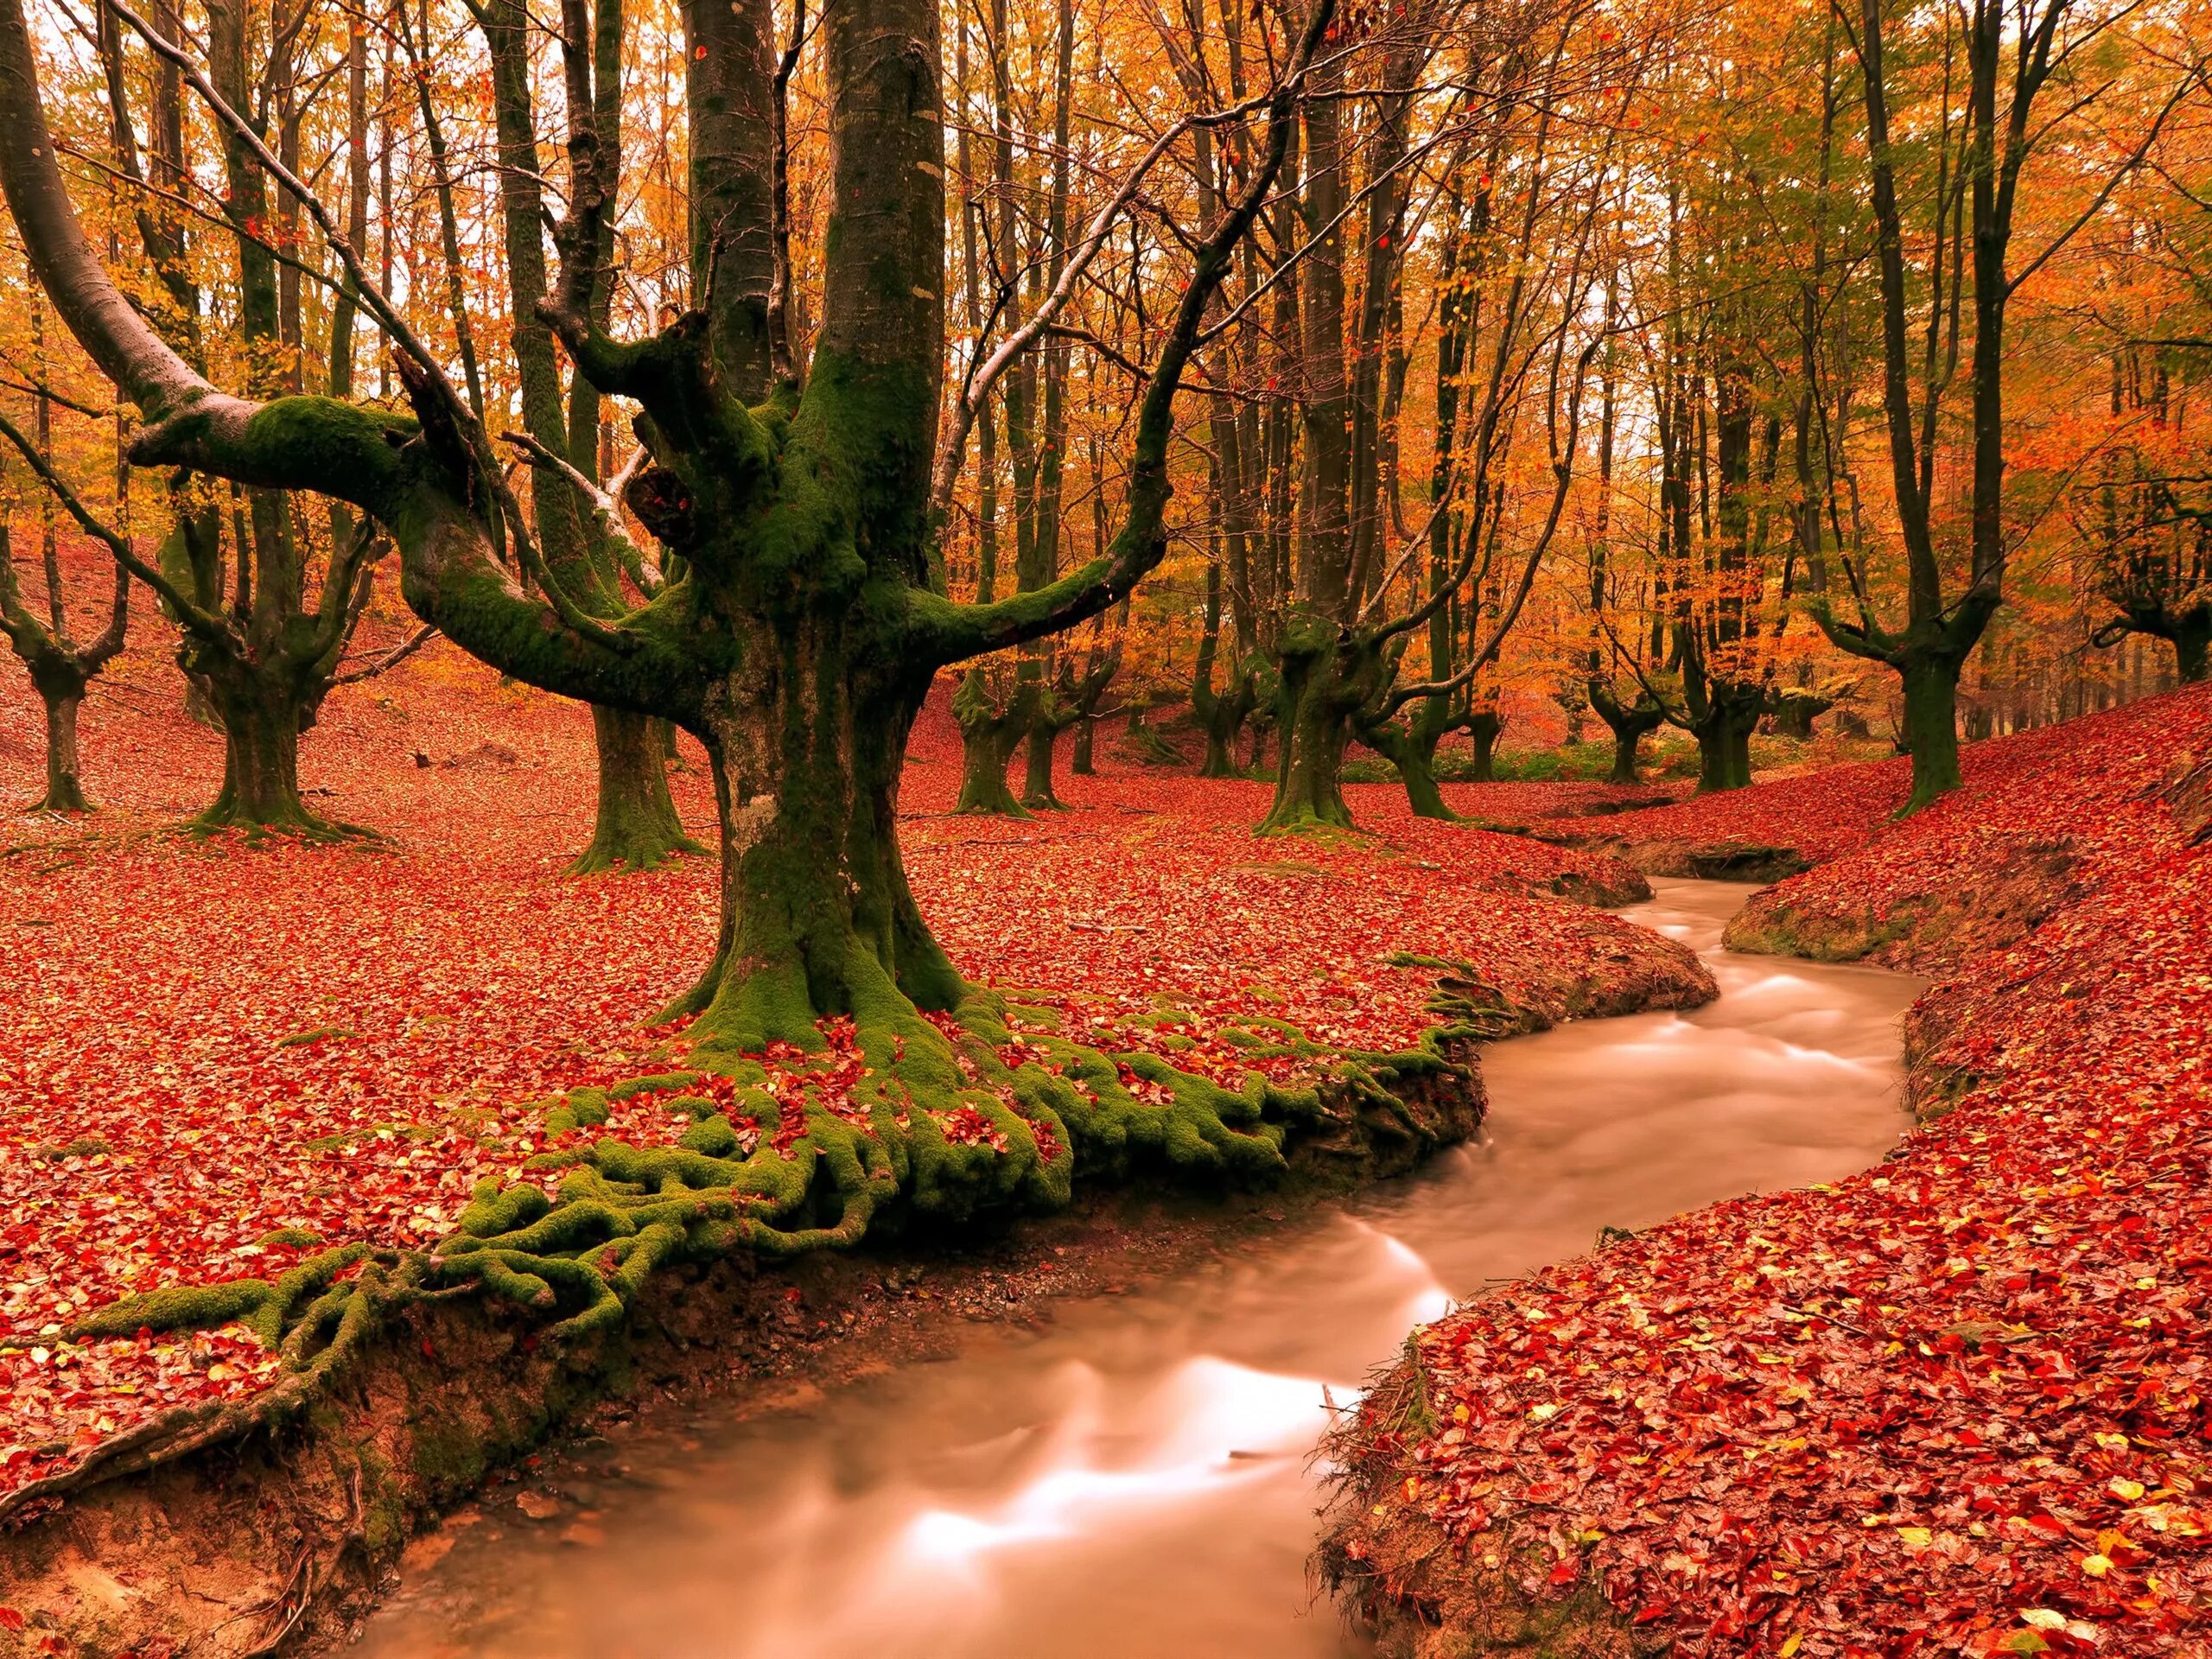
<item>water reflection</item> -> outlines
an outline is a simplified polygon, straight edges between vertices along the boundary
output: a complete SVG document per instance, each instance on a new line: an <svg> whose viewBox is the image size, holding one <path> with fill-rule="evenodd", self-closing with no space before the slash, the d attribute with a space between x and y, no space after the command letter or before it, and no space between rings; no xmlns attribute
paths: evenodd
<svg viewBox="0 0 2212 1659"><path fill-rule="evenodd" d="M856 1383L800 1410L704 1423L693 1442L647 1435L587 1449L563 1483L578 1519L543 1525L492 1518L460 1529L449 1554L410 1580L372 1624L361 1650L382 1659L735 1659L736 1656L1096 1659L1166 1653L1342 1656L1361 1651L1304 1586L1315 1497L1306 1459L1331 1397L1341 1403L1412 1325L1492 1283L1587 1248L1600 1226L1641 1227L1722 1196L1831 1179L1875 1160L1899 1135L1897 1020L1916 982L1879 971L1726 956L1719 930L1748 889L1707 882L1664 882L1655 902L1628 912L1707 953L1724 993L1709 1008L1576 1025L1491 1050L1491 1128L1481 1143L1239 1260L1120 1297L1069 1306L1044 1333L980 1332L957 1357Z"/></svg>

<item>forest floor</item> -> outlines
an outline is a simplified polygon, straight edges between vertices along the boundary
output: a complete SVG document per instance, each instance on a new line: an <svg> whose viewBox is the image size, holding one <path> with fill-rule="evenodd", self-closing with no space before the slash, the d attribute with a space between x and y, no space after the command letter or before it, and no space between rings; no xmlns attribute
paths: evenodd
<svg viewBox="0 0 2212 1659"><path fill-rule="evenodd" d="M352 1243L416 1248L448 1235L480 1178L517 1179L531 1155L605 1135L663 1146L690 1125L650 1091L613 1102L604 1127L555 1128L547 1097L664 1070L682 1032L639 1022L698 972L715 931L713 861L696 857L651 874L569 880L562 868L588 838L593 794L588 723L581 708L514 686L440 645L382 678L336 691L302 745L302 778L315 809L387 837L340 847L191 838L173 826L212 796L221 774L220 738L188 720L152 628L87 704L82 741L98 815L74 822L11 812L0 840L0 1500L173 1408L254 1395L280 1363L243 1327L71 1342L72 1323L125 1294L279 1274L316 1249ZM1176 1060L1234 1077L1246 1057L1214 1029L1259 1012L1342 1049L1404 1047L1427 1028L1437 972L1390 965L1401 951L1452 961L1498 988L1530 1024L1709 995L1709 982L1682 949L1581 902L1634 897L1641 879L1606 855L1410 819L1395 787L1355 791L1368 836L1332 845L1255 842L1265 787L1158 774L1118 761L1102 731L1103 777L1064 781L1071 810L1024 822L950 817L959 761L940 698L919 729L902 798L902 837L922 907L963 972L977 981L1042 991L1074 1020L1121 1024L1168 999L1199 1020ZM35 793L43 735L28 686L0 679L0 766L18 800ZM690 745L676 794L696 833L711 839L710 781Z"/></svg>
<svg viewBox="0 0 2212 1659"><path fill-rule="evenodd" d="M1759 894L1730 930L1731 946L1891 963L1936 980L1908 1020L1909 1085L1923 1128L1885 1165L1844 1182L1716 1205L1551 1268L1425 1327L1333 1448L1347 1471L1324 1557L1338 1587L1379 1616L1401 1652L1462 1654L1544 1632L1558 1653L1872 1655L2206 1652L2212 1639L2212 686L1968 749L1966 789L1902 823L1886 817L1905 790L1904 762L1849 768L1605 820L1605 834L1633 847L1794 847L1817 866Z"/></svg>

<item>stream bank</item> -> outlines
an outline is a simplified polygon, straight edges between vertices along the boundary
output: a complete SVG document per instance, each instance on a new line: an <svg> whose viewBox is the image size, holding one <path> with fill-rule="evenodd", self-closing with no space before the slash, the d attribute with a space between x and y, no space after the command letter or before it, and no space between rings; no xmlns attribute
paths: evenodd
<svg viewBox="0 0 2212 1659"><path fill-rule="evenodd" d="M1840 1177L1881 1158L1908 1126L1898 1103L1897 1017L1917 986L1892 973L1722 955L1719 932L1748 888L1669 881L1630 916L1695 946L1722 983L1722 999L1702 1008L1569 1025L1485 1052L1493 1112L1482 1141L1344 1204L1290 1210L1227 1249L1128 1279L1123 1294L1058 1299L1029 1329L975 1328L939 1363L893 1364L842 1387L655 1413L651 1429L618 1426L500 1486L415 1547L356 1652L377 1659L580 1659L632 1649L670 1656L1113 1656L1166 1651L1337 1656L1367 1651L1308 1591L1305 1566L1319 1491L1306 1459L1318 1433L1414 1321L1435 1319L1450 1302L1588 1248L1600 1228L1639 1229L1719 1197Z"/></svg>

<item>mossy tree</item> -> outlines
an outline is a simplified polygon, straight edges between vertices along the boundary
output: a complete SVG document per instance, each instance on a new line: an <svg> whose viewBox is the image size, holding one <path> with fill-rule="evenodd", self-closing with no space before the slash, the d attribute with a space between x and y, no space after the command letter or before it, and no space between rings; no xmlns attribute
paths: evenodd
<svg viewBox="0 0 2212 1659"><path fill-rule="evenodd" d="M179 632L177 656L196 707L223 731L225 775L215 800L191 821L194 828L334 836L356 833L307 810L298 783L299 736L313 726L364 609L386 539L340 502L317 521L303 501L251 480L188 476L180 468L169 480L168 525L150 566L118 556L151 588ZM232 338L244 381L256 397L295 396L304 387L308 365L298 263L283 251L300 231L300 200L276 191L253 156L257 144L297 157L304 118L301 60L311 29L264 29L239 0L219 0L207 9L207 86L232 107L251 109L254 124L223 133L221 217L233 279ZM181 212L188 176L180 73L164 63L151 78L149 143L142 147L126 87L119 18L101 8L96 42L105 76L113 171L133 188L135 224L152 278L141 302L149 329L197 372L208 362L211 296L202 273L219 238L192 236ZM346 77L349 218L366 223L365 46L351 35ZM341 291L331 308L327 390L334 399L351 397L356 296ZM129 545L103 525L94 530L76 503L71 510L112 548Z"/></svg>
<svg viewBox="0 0 2212 1659"><path fill-rule="evenodd" d="M121 652L126 642L130 578L127 568L116 564L108 620L99 633L88 640L73 639L69 623L67 590L49 494L43 497L40 522L40 562L47 594L42 617L27 602L13 553L10 503L0 499L0 632L24 665L42 703L47 728L45 791L30 810L73 813L92 810L82 781L78 738L78 714L91 682ZM53 398L42 384L35 397L35 441L0 416L0 430L44 477L51 477L50 409Z"/></svg>
<svg viewBox="0 0 2212 1659"><path fill-rule="evenodd" d="M549 281L543 227L548 217L533 86L532 20L520 0L491 0L474 13L489 54L499 165L498 172L518 407L531 452L543 470L531 500L533 531L547 565L580 608L611 620L656 590L659 570L625 556L620 515L594 511L604 399L587 375L563 377L555 336L543 309ZM758 86L761 66L724 41L722 16L702 6L684 8L685 30L703 49L685 54L697 138L690 154L692 258L702 271L718 257L739 268L722 271L730 279L760 286L768 238L713 253L714 223L737 186L715 168L737 129L767 119L763 91L781 108L788 66ZM593 704L597 787L594 832L571 873L651 868L678 855L707 850L686 833L667 785L667 742L652 718L620 706ZM591 107L599 186L611 200L620 185L623 8L619 0L601 0L593 11L590 50L566 55L567 96ZM715 340L719 366L732 393L750 404L766 397L772 380L769 318L764 315ZM614 260L613 223L601 214L599 251L582 304L603 328L611 310L607 271ZM774 180L753 182L746 206L758 216Z"/></svg>
<svg viewBox="0 0 2212 1659"><path fill-rule="evenodd" d="M1900 59L1895 37L1921 26L1881 0L1862 0L1851 21L1862 110L1881 344L1881 397L1891 499L1906 572L1903 616L1878 603L1859 563L1847 567L1853 615L1821 605L1815 616L1835 645L1898 675L1913 783L1903 812L1916 811L1961 784L1957 688L1966 664L1999 607L2015 531L2005 514L2007 331L2012 303L2023 285L2094 222L2120 183L2144 162L2171 116L2200 91L2196 75L2176 77L2166 96L2127 123L2133 144L2111 155L2082 183L2089 202L2023 257L2013 247L2018 206L2035 191L2031 164L2040 153L2061 151L2068 121L2047 118L2054 104L2071 117L2107 98L2119 81L2082 82L2076 66L2094 57L2130 15L2065 0L2035 0L2015 10L1987 0L1936 19L1941 50L1963 70L1964 98L1954 125L1948 81L1939 140L1917 150L1892 138L1917 122L1909 46ZM1945 412L1963 355L1967 367L1964 560L1948 559L1941 531L1941 461L1957 444ZM1928 188L1918 165L1951 192L1951 237L1918 238L1908 226L1909 200Z"/></svg>
<svg viewBox="0 0 2212 1659"><path fill-rule="evenodd" d="M327 397L237 397L217 390L126 302L84 238L56 166L19 0L0 0L0 183L57 314L143 416L132 459L264 489L313 490L359 510L397 545L409 604L461 646L530 684L676 723L701 740L713 765L723 842L721 929L712 963L675 1007L700 1013L696 1035L730 1052L818 1047L817 1018L854 1014L869 1059L889 1070L956 1075L943 1036L914 1010L952 1008L965 988L930 932L905 879L893 822L905 742L933 676L942 668L1046 637L1110 608L1164 556L1173 403L1213 295L1274 181L1292 134L1300 78L1331 15L1323 0L1285 50L1286 75L1249 113L1266 115L1243 188L1196 240L1188 279L1160 342L1137 409L1121 524L1109 546L1044 588L988 604L956 604L943 591L929 488L944 359L944 149L937 9L931 0L846 0L824 10L820 34L835 158L817 334L804 377L792 366L758 404L740 397L725 364L729 341L765 330L776 284L726 269L696 289L703 302L646 339L616 340L591 303L608 200L592 99L569 98L569 207L555 236L562 267L540 313L597 393L634 400L648 462L628 484L626 503L681 567L649 603L612 619L585 610L548 564L480 426L434 354L373 281L329 213L195 68L186 73L231 139L308 207L395 346L412 418ZM773 123L730 123L715 166L733 175L719 242L727 253L767 243ZM742 63L773 64L766 5L715 15ZM574 88L591 49L573 25L563 43ZM157 53L187 65L182 51L142 26Z"/></svg>

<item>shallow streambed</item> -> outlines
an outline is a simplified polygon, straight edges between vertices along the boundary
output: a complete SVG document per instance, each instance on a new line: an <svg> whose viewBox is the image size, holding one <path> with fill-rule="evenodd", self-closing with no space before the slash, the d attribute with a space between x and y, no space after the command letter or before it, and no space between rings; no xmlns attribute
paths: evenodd
<svg viewBox="0 0 2212 1659"><path fill-rule="evenodd" d="M561 1513L537 1523L511 1505L457 1530L443 1558L409 1575L353 1651L385 1659L671 1659L1152 1655L1351 1656L1363 1650L1304 1581L1319 1490L1306 1460L1332 1398L1340 1403L1416 1323L1459 1298L1589 1247L1601 1225L1638 1228L1724 1196L1831 1179L1872 1163L1902 1135L1898 1021L1918 982L1878 970L1723 953L1720 928L1751 888L1710 882L1659 881L1656 900L1624 913L1688 941L1712 963L1723 995L1706 1009L1578 1023L1486 1052L1492 1115L1484 1141L1309 1225L1284 1230L1233 1263L1063 1308L1044 1332L982 1330L957 1357L867 1379L788 1412L704 1417L691 1435L594 1442L563 1464Z"/></svg>

